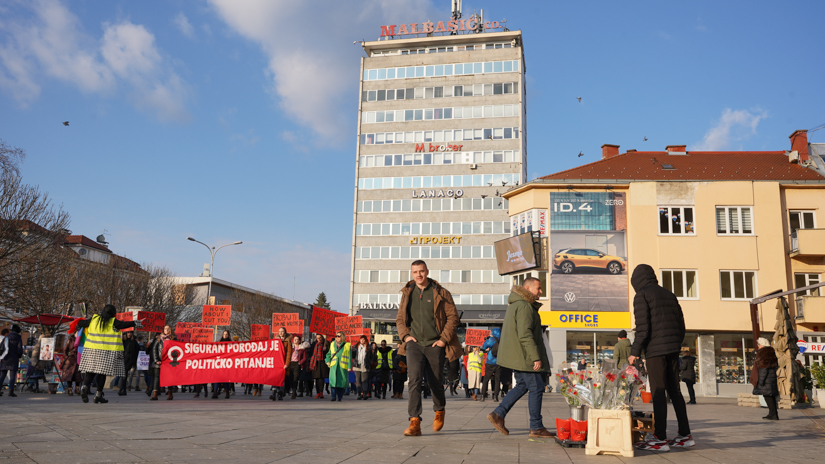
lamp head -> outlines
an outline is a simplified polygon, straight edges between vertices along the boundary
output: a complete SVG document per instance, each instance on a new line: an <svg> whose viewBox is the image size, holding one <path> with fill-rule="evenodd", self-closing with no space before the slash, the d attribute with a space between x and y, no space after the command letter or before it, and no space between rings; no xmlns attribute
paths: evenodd
<svg viewBox="0 0 825 464"><path fill-rule="evenodd" d="M239 245L243 243L242 241L236 241L238 242L234 242L233 245Z"/></svg>
<svg viewBox="0 0 825 464"><path fill-rule="evenodd" d="M187 237L187 240L192 241L196 241L195 239L191 237Z"/></svg>

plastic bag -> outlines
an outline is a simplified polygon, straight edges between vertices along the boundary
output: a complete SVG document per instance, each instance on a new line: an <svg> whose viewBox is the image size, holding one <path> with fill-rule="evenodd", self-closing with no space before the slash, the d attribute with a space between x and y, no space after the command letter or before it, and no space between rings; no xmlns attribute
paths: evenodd
<svg viewBox="0 0 825 464"><path fill-rule="evenodd" d="M571 430L571 423L572 419L562 419L556 418L556 433L557 437L561 440L565 440L570 438Z"/></svg>
<svg viewBox="0 0 825 464"><path fill-rule="evenodd" d="M572 441L581 442L586 441L587 433L587 420L583 421L577 421L571 419L571 437Z"/></svg>

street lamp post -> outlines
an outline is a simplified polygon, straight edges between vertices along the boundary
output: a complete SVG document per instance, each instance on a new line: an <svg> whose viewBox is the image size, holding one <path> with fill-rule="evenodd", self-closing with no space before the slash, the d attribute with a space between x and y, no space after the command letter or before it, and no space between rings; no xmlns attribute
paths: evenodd
<svg viewBox="0 0 825 464"><path fill-rule="evenodd" d="M208 283L208 289L206 297L206 304L209 305L209 299L211 296L211 291L213 276L214 275L213 268L215 256L220 249L226 247L226 246L239 245L243 243L242 241L238 241L220 246L216 249L215 247L210 247L204 243L195 239L191 237L187 237L188 240L204 245L209 251L211 256L210 269L209 267L210 275L210 279Z"/></svg>

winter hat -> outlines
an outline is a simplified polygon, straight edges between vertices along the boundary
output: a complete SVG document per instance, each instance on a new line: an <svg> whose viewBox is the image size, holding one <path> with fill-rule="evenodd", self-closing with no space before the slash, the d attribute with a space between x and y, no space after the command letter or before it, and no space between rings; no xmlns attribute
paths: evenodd
<svg viewBox="0 0 825 464"><path fill-rule="evenodd" d="M761 337L757 339L757 345L760 346L769 347L771 346L769 341L765 338L763 337Z"/></svg>

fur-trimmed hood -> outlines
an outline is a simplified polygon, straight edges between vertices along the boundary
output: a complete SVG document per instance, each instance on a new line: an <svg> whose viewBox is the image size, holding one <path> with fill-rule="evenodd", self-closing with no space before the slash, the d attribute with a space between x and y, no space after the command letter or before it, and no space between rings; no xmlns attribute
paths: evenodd
<svg viewBox="0 0 825 464"><path fill-rule="evenodd" d="M528 291L523 287L518 285L514 285L511 290L511 294L508 299L508 303L513 303L519 299L523 299L532 305L536 302L538 297L534 295Z"/></svg>

